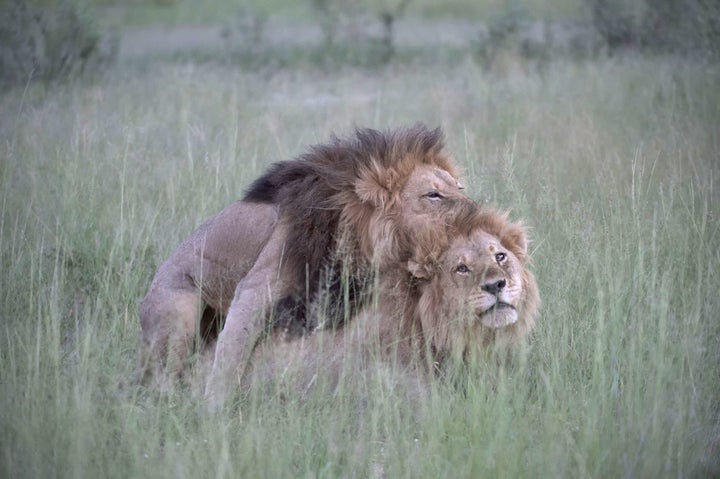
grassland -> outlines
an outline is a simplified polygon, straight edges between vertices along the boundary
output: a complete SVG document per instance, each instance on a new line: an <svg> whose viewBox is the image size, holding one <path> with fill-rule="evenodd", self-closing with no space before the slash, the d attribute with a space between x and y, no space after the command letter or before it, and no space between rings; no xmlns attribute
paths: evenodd
<svg viewBox="0 0 720 479"><path fill-rule="evenodd" d="M218 62L157 62L119 66L90 82L21 88L0 96L0 477L584 477L701 477L720 473L720 222L720 128L719 66L677 57L643 57L630 54L581 62L552 61L543 75L514 70L507 74L488 74L468 56L438 61L434 55L374 68L249 68ZM277 394L250 393L225 415L205 416L193 391L182 387L161 393L132 383L139 329L136 310L157 265L201 220L241 196L244 187L271 162L292 157L309 145L358 125L385 128L419 121L445 128L449 149L465 168L465 183L476 200L505 208L532 226L534 265L544 303L534 338L509 367L477 364L464 393L438 383L427 401L411 406L388 384L369 384L365 396L315 394L303 400L281 400Z"/></svg>

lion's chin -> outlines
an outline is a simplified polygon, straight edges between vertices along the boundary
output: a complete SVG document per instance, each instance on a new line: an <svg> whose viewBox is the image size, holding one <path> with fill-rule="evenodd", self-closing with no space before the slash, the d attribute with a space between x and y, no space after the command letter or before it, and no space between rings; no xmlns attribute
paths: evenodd
<svg viewBox="0 0 720 479"><path fill-rule="evenodd" d="M514 324L518 319L518 314L516 309L511 305L504 303L498 303L489 309L478 315L482 325L489 328L496 329Z"/></svg>

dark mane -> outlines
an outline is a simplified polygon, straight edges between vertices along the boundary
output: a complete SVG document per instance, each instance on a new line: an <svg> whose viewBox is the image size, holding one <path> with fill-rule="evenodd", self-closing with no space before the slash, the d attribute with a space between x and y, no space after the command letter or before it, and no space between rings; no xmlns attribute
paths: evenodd
<svg viewBox="0 0 720 479"><path fill-rule="evenodd" d="M353 136L346 138L333 137L329 143L311 147L308 152L293 160L272 164L265 173L250 185L243 200L251 202L274 203L280 207L281 219L289 228L286 246L288 266L298 285L308 285L308 291L297 291L297 300L282 299L276 306L282 309L294 308L294 316L303 316L306 309L300 298L308 297L312 303L322 293L328 293L327 304L338 311L330 311L335 323L352 314L362 300L370 272L369 258L363 257L359 249L360 234L355 225L342 225L343 214L351 206L358 216L368 217L376 212L377 206L361 199L356 192L357 181L367 180L368 172L375 172L371 179L378 189L391 193L400 189L415 165L436 163L443 148L443 135L440 129L431 129L419 124L409 128L385 132L372 129L356 129ZM338 245L342 234L344 250L350 252L351 260L338 254ZM454 166L441 164L451 172Z"/></svg>
<svg viewBox="0 0 720 479"><path fill-rule="evenodd" d="M353 182L358 179L358 173L361 168L370 166L373 161L378 162L385 168L389 169L398 167L401 160L411 155L417 158L431 160L444 148L444 138L441 130L437 128L430 130L423 125L418 124L410 128L384 132L368 128L356 129L354 137L344 138L333 136L330 143L311 146L308 152L293 160L274 163L250 185L243 198L244 202L277 203L292 202L292 192L303 186L311 186L314 178L324 182L328 193L336 193L353 186Z"/></svg>

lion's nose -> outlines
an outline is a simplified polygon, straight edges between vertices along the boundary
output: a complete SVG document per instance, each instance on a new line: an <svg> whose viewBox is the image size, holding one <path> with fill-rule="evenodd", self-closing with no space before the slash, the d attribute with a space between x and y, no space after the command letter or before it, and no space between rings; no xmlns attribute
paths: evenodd
<svg viewBox="0 0 720 479"><path fill-rule="evenodd" d="M503 279L497 281L484 284L481 288L485 291L495 295L499 294L506 285L506 281Z"/></svg>

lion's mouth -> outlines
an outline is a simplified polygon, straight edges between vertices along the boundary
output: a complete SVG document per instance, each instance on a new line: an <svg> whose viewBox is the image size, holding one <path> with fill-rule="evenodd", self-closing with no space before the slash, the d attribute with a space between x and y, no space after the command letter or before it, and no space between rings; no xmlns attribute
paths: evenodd
<svg viewBox="0 0 720 479"><path fill-rule="evenodd" d="M493 306L478 314L477 316L483 325L490 328L499 328L513 324L518 320L518 316L516 308L510 304L498 300Z"/></svg>

